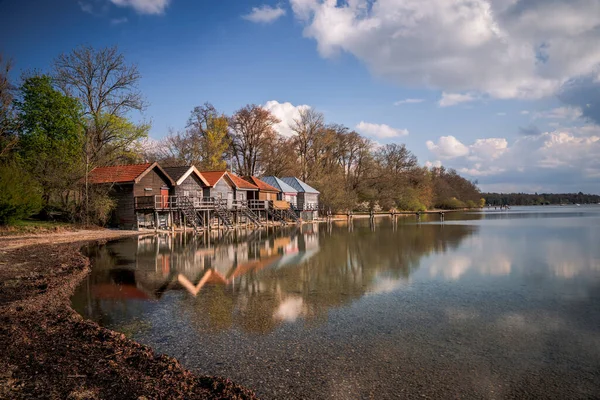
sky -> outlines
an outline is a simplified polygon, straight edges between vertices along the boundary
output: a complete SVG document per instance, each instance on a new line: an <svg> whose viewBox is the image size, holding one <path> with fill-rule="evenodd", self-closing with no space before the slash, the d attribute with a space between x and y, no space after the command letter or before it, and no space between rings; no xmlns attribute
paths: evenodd
<svg viewBox="0 0 600 400"><path fill-rule="evenodd" d="M427 166L444 165L477 182L483 191L512 192L583 192L600 194L600 0L283 0L277 1L109 0L0 0L0 52L14 61L14 80L24 71L50 72L54 58L80 45L100 47L117 45L128 63L136 64L142 76L139 87L150 106L137 118L152 122L151 137L159 140L171 129L182 130L193 107L208 102L228 115L247 104L259 104L271 110L282 121L277 128L282 135L292 135L289 126L302 108L310 107L324 113L327 122L343 124L373 140L375 144L404 143Z"/></svg>

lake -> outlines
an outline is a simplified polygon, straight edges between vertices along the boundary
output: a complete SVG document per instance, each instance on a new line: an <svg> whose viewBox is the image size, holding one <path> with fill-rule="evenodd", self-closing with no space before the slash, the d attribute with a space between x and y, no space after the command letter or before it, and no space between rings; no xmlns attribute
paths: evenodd
<svg viewBox="0 0 600 400"><path fill-rule="evenodd" d="M73 307L82 315L180 360L186 367L201 374L225 376L256 391L262 399L390 399L406 397L464 398L600 398L600 205L574 207L527 207L466 213L447 213L444 222L437 216L399 218L395 224L390 217L377 218L373 224L368 219L257 230L204 234L161 234L125 239L86 249L94 268L73 296Z"/></svg>

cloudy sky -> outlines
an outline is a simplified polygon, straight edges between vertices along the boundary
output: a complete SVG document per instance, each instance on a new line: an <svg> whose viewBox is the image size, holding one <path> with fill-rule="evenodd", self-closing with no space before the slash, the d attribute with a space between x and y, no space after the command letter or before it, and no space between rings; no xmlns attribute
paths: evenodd
<svg viewBox="0 0 600 400"><path fill-rule="evenodd" d="M312 107L324 112L328 121L345 124L380 143L406 143L424 165L446 165L479 182L483 191L581 191L600 194L600 0L289 0L257 2L232 0L207 1L177 0L0 0L0 51L13 59L17 70L48 70L56 56L81 44L100 46L117 44L130 62L137 63L143 77L140 86L150 104L145 117L153 122L151 136L157 139L165 135L169 128L182 129L192 107L208 101L227 114L248 103L262 104L281 118L280 133L290 135L286 122L291 121L302 107Z"/></svg>

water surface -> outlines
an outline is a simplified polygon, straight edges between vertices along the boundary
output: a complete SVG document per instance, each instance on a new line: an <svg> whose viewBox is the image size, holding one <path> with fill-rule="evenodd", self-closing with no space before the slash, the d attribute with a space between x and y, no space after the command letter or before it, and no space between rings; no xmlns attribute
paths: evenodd
<svg viewBox="0 0 600 400"><path fill-rule="evenodd" d="M179 359L185 366L202 374L223 375L253 389L263 398L330 398L469 397L488 398L525 397L579 398L600 397L600 206L532 207L447 215L443 223L435 215L418 222L413 216L394 222L389 218L335 223L207 235L198 234L158 235L122 240L89 249L95 268L73 298L74 307L83 315Z"/></svg>

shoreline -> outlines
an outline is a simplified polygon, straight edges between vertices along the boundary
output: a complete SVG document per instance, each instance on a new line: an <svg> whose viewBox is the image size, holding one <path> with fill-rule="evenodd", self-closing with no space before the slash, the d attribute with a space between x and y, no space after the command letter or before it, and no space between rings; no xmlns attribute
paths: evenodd
<svg viewBox="0 0 600 400"><path fill-rule="evenodd" d="M253 392L224 378L198 375L187 370L175 358L158 354L151 348L126 338L124 334L112 331L84 318L71 307L70 298L77 286L91 271L90 260L80 252L85 245L104 242L130 236L144 235L152 232L97 230L38 235L0 237L0 385L0 398L53 398L86 399L114 398L127 399L172 398L209 399L256 399Z"/></svg>

